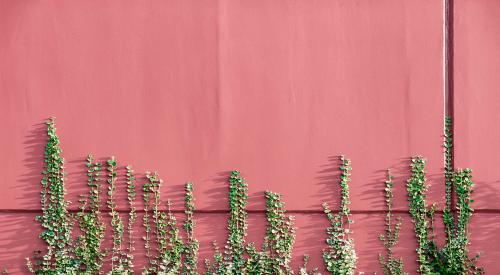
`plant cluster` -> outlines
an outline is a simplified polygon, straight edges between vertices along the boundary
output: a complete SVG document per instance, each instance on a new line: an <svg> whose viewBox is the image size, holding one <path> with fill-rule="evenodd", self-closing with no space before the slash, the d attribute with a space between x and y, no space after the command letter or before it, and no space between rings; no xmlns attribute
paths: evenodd
<svg viewBox="0 0 500 275"><path fill-rule="evenodd" d="M404 266L403 259L395 257L393 249L399 240L399 236L402 223L401 217L399 215L394 222L394 214L392 213L394 196L393 193L393 177L389 169L387 172L387 179L385 182L385 199L387 210L385 221L386 228L385 230L385 234L379 236L379 239L383 242L385 250L385 257L383 254L379 254L379 261L382 269L385 275L396 275L407 274L404 270Z"/></svg>
<svg viewBox="0 0 500 275"><path fill-rule="evenodd" d="M101 193L102 163L96 161L92 155L87 156L87 185L90 193L80 199L79 211L73 216L67 209L70 203L64 199L65 192L64 183L64 161L62 157L59 139L56 133L54 118L47 121L48 140L45 150L45 167L43 172L41 197L42 215L36 218L45 230L39 236L47 243L46 254L36 250L33 259L27 258L27 267L30 272L38 274L103 274L103 262L110 261L111 270L107 274L134 274L133 254L134 250L133 231L137 217L136 208L136 179L131 166L126 166L126 185L127 199L129 207L127 228L117 208L116 196L118 175L118 164L114 157L107 160L105 177L108 185L106 203L111 218L112 246L109 251L103 248L106 226L103 221L101 209ZM149 260L143 274L197 274L196 270L199 245L194 235L194 200L192 183L186 184L185 206L186 206L184 226L187 238L186 245L182 240L176 218L171 211L171 203L167 202L167 211L161 210L160 187L162 181L156 173L148 173L146 177L148 181L143 187L144 214L143 221L146 234L143 238ZM78 224L79 234L74 240L72 235L74 221ZM152 251L152 238L155 242L155 256ZM125 230L127 230L128 242L125 242ZM183 256L186 261L182 263Z"/></svg>
<svg viewBox="0 0 500 275"><path fill-rule="evenodd" d="M143 209L144 213L142 221L143 221L143 225L145 233L145 236L143 236L145 250L146 254L147 262L150 267L144 269L146 271L153 267L150 265L155 265L155 261L154 263L152 257L151 237L152 231L151 227L150 214L151 203L150 199L151 195L151 189L150 185L155 183L155 178L152 178L149 173L147 175L149 183L145 183L143 186Z"/></svg>
<svg viewBox="0 0 500 275"><path fill-rule="evenodd" d="M248 215L246 210L246 206L248 202L248 188L245 180L241 177L239 171L232 171L229 180L229 196L230 216L228 222L228 235L225 254L226 268L232 272L230 273L239 273L245 265L245 260L244 256L245 248L245 238L247 234L247 229L248 225L247 220Z"/></svg>
<svg viewBox="0 0 500 275"><path fill-rule="evenodd" d="M143 186L144 194L144 198L145 206L144 224L146 228L146 236L144 237L149 261L149 266L143 270L143 274L178 274L181 269L181 258L183 251L183 243L179 234L179 230L177 226L177 221L171 210L171 204L169 200L167 203L167 212L159 210L161 206L160 187L163 182L157 173L151 173L147 172L146 177L150 181ZM151 253L151 236L156 240L156 252L154 256ZM153 227L150 223L148 206L152 207L152 215ZM150 204L152 201L152 206Z"/></svg>
<svg viewBox="0 0 500 275"><path fill-rule="evenodd" d="M111 269L107 274L134 274L134 225L137 219L136 198L136 179L132 166L126 166L125 177L128 207L128 219L118 211L116 196L119 185L118 164L114 157L107 160L105 168L89 154L86 164L88 193L80 199L79 210L73 215L68 212L69 202L65 200L65 174L59 139L56 133L54 119L48 119L47 124L48 139L45 149L45 163L41 185L41 215L36 218L41 224L43 231L39 236L47 245L45 251L35 251L35 257L26 259L28 270L37 274L103 274L103 264L109 261ZM473 213L471 196L473 185L470 169L453 171L451 119L445 120L445 205L443 212L446 242L442 248L436 243L435 222L436 204L427 205L426 195L427 189L424 158L418 156L411 159L411 176L407 182L410 215L413 221L417 242L418 272L422 274L480 274L484 272L476 263L477 257L469 258L468 253L469 238L468 227ZM213 260L206 260L206 274L294 274L290 265L296 232L293 217L288 215L281 194L265 191L267 225L264 239L261 248L246 242L248 223L248 185L238 171L232 171L229 180L229 205L228 234L226 244L221 249L215 241ZM163 182L157 173L147 173L142 189L144 242L147 264L143 269L142 274L197 274L199 243L195 237L195 208L192 182L185 185L184 211L185 217L182 225L178 223L170 201L162 202L160 190ZM351 165L350 160L341 155L340 176L340 210L332 211L327 203L323 203L323 210L329 222L326 241L327 247L323 252L323 258L327 271L332 274L354 274L357 260L350 224L352 223L350 207L349 188ZM401 218L393 216L393 178L389 170L385 186L385 195L387 210L385 218L386 230L380 237L385 249L384 254L379 254L379 260L384 274L405 274L402 259L395 256L393 250L398 241L401 227ZM107 250L103 246L106 228L101 212L101 181L104 176L107 184L106 204L110 217L111 249ZM297 272L302 275L319 273L317 269L308 270L309 257L305 255L303 264ZM78 235L73 239L73 223L78 225Z"/></svg>
<svg viewBox="0 0 500 275"><path fill-rule="evenodd" d="M333 213L328 204L323 202L323 209L331 225L327 229L327 233L328 237L326 241L329 248L323 251L323 257L326 268L331 274L354 274L356 266L357 258L354 246L354 241L351 236L352 232L349 225L353 222L350 217L350 202L349 193L350 171L352 170L350 160L342 156L340 157L341 163L340 169L341 171L340 182L341 194L340 209L338 213Z"/></svg>
<svg viewBox="0 0 500 275"><path fill-rule="evenodd" d="M197 274L197 261L199 246L198 242L194 236L194 229L195 223L193 217L195 208L192 183L187 183L185 190L185 211L186 217L183 223L183 227L186 234L186 242L183 241L177 220L171 209L172 205L169 199L166 204L167 210L162 212L161 205L160 187L163 182L157 173L148 173L146 175L148 182L144 184L143 189L144 212L143 221L146 234L143 238L145 242L146 254L148 261L148 266L144 268L142 274ZM151 241L155 240L155 251L153 256L153 247Z"/></svg>
<svg viewBox="0 0 500 275"><path fill-rule="evenodd" d="M88 155L86 164L87 172L87 185L89 189L89 193L87 197L80 200L80 211L77 215L77 219L81 234L77 238L75 253L76 257L82 264L86 274L94 274L99 272L102 268L105 252L102 248L102 243L104 239L105 225L102 220L100 208L100 197L101 193L100 189L101 163L95 161L92 155Z"/></svg>
<svg viewBox="0 0 500 275"><path fill-rule="evenodd" d="M407 185L410 204L410 213L413 221L418 242L417 250L419 266L418 273L425 274L480 274L484 271L474 263L478 257L469 258L468 253L469 238L467 229L473 212L471 205L472 201L470 197L473 185L470 169L459 170L455 172L452 180L454 189L453 190L457 196L457 200L455 204L456 210L456 218L451 225L447 224L444 217L445 231L450 233L450 238L446 238L446 242L444 247L440 248L435 240L434 225L434 217L435 207L429 207L426 202L426 197L425 193L427 189L425 175L425 160L421 157L416 157L412 159L412 175Z"/></svg>
<svg viewBox="0 0 500 275"><path fill-rule="evenodd" d="M322 274L318 271L318 268L314 268L313 270L308 270L308 266L309 260L310 259L309 255L305 254L303 257L303 264L299 269L299 275L318 275Z"/></svg>
<svg viewBox="0 0 500 275"><path fill-rule="evenodd" d="M240 171L232 171L229 180L229 203L230 215L228 221L228 235L224 252L221 252L217 243L215 241L213 244L215 252L213 258L213 263L206 259L205 264L207 271L205 274L244 274L247 260L245 253L246 249L245 238L247 234L247 220L248 214L246 210L246 206L248 201L248 187L246 181L240 175Z"/></svg>
<svg viewBox="0 0 500 275"><path fill-rule="evenodd" d="M117 209L117 205L115 201L115 197L117 176L117 163L115 158L111 157L107 162L107 171L108 195L107 206L110 211L109 213L111 217L112 238L111 261L111 269L110 274L122 274L126 271L127 258L123 249L124 224L122 219Z"/></svg>
<svg viewBox="0 0 500 275"><path fill-rule="evenodd" d="M246 243L245 239L246 235L248 214L246 208L248 196L247 192L248 187L245 181L240 175L240 171L232 171L229 180L229 200L230 216L228 222L228 236L226 245L223 252L215 241L214 248L215 252L212 261L206 260L205 262L207 270L205 274L294 274L290 265L295 237L294 217L286 215L285 205L280 194L269 191L265 191L266 203L266 215L267 225L266 234L261 249L256 248L254 243Z"/></svg>
<svg viewBox="0 0 500 275"><path fill-rule="evenodd" d="M295 237L296 230L294 226L294 217L286 215L285 205L282 200L281 195L273 192L267 191L265 195L266 197L266 204L267 222L268 224L266 236L264 242L264 246L268 251L272 274L287 274L291 273L291 269L290 264Z"/></svg>
<svg viewBox="0 0 500 275"><path fill-rule="evenodd" d="M407 190L410 202L409 207L410 214L414 224L417 241L417 260L419 264L418 272L422 274L427 274L431 273L429 256L427 252L429 249L429 234L428 207L426 201L426 192L427 190L425 174L425 160L421 157L413 157L411 165L411 177L407 183Z"/></svg>
<svg viewBox="0 0 500 275"><path fill-rule="evenodd" d="M426 200L427 185L425 175L426 160L422 157L416 157L412 158L411 168L412 174L407 184L410 212L414 224L418 245L417 250L419 266L418 271L422 274L481 274L485 271L475 263L478 257L469 258L468 251L469 240L468 227L473 211L471 205L473 201L471 198L473 183L470 169L461 169L453 172L452 157L452 150L451 121L448 117L445 122L445 140L444 144L445 152L445 207L443 211L443 221L445 228L446 242L443 248L439 247L435 239L434 221L435 205L428 206ZM454 193L457 197L456 202L451 201ZM452 206L456 208L453 216Z"/></svg>
<svg viewBox="0 0 500 275"><path fill-rule="evenodd" d="M293 274L290 264L295 237L296 230L294 226L294 217L286 215L285 207L280 194L269 191L265 191L266 203L266 213L267 225L266 234L263 242L261 251L257 251L252 243L247 246L249 257L247 264L247 269L249 274Z"/></svg>
<svg viewBox="0 0 500 275"><path fill-rule="evenodd" d="M447 117L445 118L444 143L444 149L445 163L444 167L445 175L445 205L443 211L443 222L445 226L445 234L446 240L451 240L453 236L452 230L454 222L454 218L452 214L452 204L453 182L454 171L453 164L453 138L452 125L451 118Z"/></svg>
<svg viewBox="0 0 500 275"><path fill-rule="evenodd" d="M128 247L125 253L124 262L124 268L127 273L133 273L134 266L133 262L134 258L133 253L135 251L133 235L134 227L137 217L136 209L135 205L136 201L136 188L134 172L131 165L126 166L127 199L130 210L128 216L128 223L127 227L128 235Z"/></svg>
<svg viewBox="0 0 500 275"><path fill-rule="evenodd" d="M194 234L195 223L194 218L194 214L195 208L193 190L193 184L190 182L188 182L185 187L185 214L186 218L183 226L186 234L186 243L184 252L185 256L182 274L188 275L190 274L194 275L198 274L197 270L198 260L199 243Z"/></svg>
<svg viewBox="0 0 500 275"><path fill-rule="evenodd" d="M60 141L56 133L55 122L53 117L46 122L48 139L45 149L45 165L41 182L41 205L42 215L35 218L40 222L44 230L39 236L47 245L46 253L43 256L41 251L35 252L35 262L28 258L27 263L28 268L32 273L47 274L68 274L75 273L78 269L78 262L76 261L71 248L73 224L67 209L69 202L65 200L65 185L64 160L61 155L62 151L60 145Z"/></svg>

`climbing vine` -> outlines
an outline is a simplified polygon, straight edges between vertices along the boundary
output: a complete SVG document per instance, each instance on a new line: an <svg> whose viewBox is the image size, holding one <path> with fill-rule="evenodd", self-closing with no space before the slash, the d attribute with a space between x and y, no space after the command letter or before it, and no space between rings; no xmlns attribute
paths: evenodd
<svg viewBox="0 0 500 275"><path fill-rule="evenodd" d="M468 251L469 239L468 226L473 213L471 195L473 191L472 172L470 169L461 169L454 173L453 182L457 200L456 203L456 209L457 221L454 227L453 234L454 238L448 242L443 252L444 255L449 255L446 259L450 259L447 268L443 270L451 274L463 274L472 273L479 274L484 273L484 270L480 267L476 265L476 258L469 258L469 249Z"/></svg>
<svg viewBox="0 0 500 275"><path fill-rule="evenodd" d="M286 211L282 200L281 195L273 192L268 191L265 193L266 199L266 216L268 225L263 247L268 249L270 269L270 274L290 274L292 271L290 264L295 237L294 216L286 216Z"/></svg>
<svg viewBox="0 0 500 275"><path fill-rule="evenodd" d="M78 269L78 263L74 258L73 251L71 247L72 241L71 233L73 228L73 224L67 209L69 202L65 200L65 185L64 160L61 154L60 140L56 132L55 122L55 118L51 118L46 122L48 139L45 148L45 165L41 182L41 205L42 215L35 218L40 222L44 230L39 236L47 245L44 256L41 252L35 252L35 264L27 258L27 265L29 270L34 273L41 274L70 274L75 273Z"/></svg>
<svg viewBox="0 0 500 275"><path fill-rule="evenodd" d="M429 249L429 235L428 206L426 202L426 193L427 189L425 171L426 160L422 157L414 157L411 161L411 176L407 183L407 190L410 204L409 205L409 211L413 221L415 234L417 239L417 260L419 264L418 272L422 274L430 274L432 269L428 253Z"/></svg>
<svg viewBox="0 0 500 275"><path fill-rule="evenodd" d="M232 171L229 180L229 201L230 215L228 221L228 234L227 243L224 251L223 260L221 261L219 257L220 252L216 243L214 243L215 252L213 265L211 265L210 261L206 261L209 270L216 274L227 274L224 272L228 272L232 274L241 274L246 264L246 259L243 257L246 249L245 243L245 239L247 232L247 218L248 214L246 208L248 197L248 189L247 184L241 176L239 171Z"/></svg>
<svg viewBox="0 0 500 275"><path fill-rule="evenodd" d="M152 269L144 273L151 274L158 273L161 269L162 264L163 266L163 253L166 249L167 246L166 241L166 233L165 231L167 226L165 217L161 214L163 214L159 209L161 204L160 197L160 188L163 181L159 177L159 176L156 172L153 174L147 174L146 176L150 181L150 191L153 196L153 202L152 206L153 216L154 230L154 235L156 242L156 254L153 261L153 265Z"/></svg>
<svg viewBox="0 0 500 275"><path fill-rule="evenodd" d="M239 171L232 171L229 181L230 185L229 197L230 211L230 217L228 223L229 237L228 235L227 245L226 260L231 269L238 273L245 265L245 259L242 257L245 250L245 238L247 234L247 215L246 206L248 202L248 188L245 180L241 177Z"/></svg>
<svg viewBox="0 0 500 275"><path fill-rule="evenodd" d="M148 267L144 267L146 272L150 267L156 263L153 261L151 251L151 236L150 238L151 233L150 208L150 200L151 190L150 185L155 183L154 181L155 179L151 177L149 173L147 173L147 177L149 182L146 182L143 186L143 197L144 213L142 221L144 226L145 236L143 236L145 250L146 254L147 262Z"/></svg>
<svg viewBox="0 0 500 275"><path fill-rule="evenodd" d="M332 212L327 203L323 204L324 213L325 213L331 225L327 229L327 233L328 237L326 241L329 248L323 251L323 259L327 270L332 274L354 274L356 266L357 257L354 247L354 242L351 236L350 224L353 222L350 218L350 208L349 187L351 166L351 162L343 156L340 157L341 164L340 168L341 172L340 181L341 194L340 207L340 211L336 214Z"/></svg>
<svg viewBox="0 0 500 275"><path fill-rule="evenodd" d="M293 274L290 264L295 236L294 217L286 215L286 211L280 194L269 191L265 191L266 203L266 210L267 228L261 252L255 248L253 243L247 244L247 250L249 257L247 262L246 271L251 274Z"/></svg>
<svg viewBox="0 0 500 275"><path fill-rule="evenodd" d="M107 169L108 197L107 204L111 218L111 226L113 235L112 238L111 263L111 269L110 274L122 274L125 268L123 263L127 261L123 256L122 247L123 243L124 227L123 221L119 214L115 200L115 196L117 176L117 163L114 156L107 161Z"/></svg>
<svg viewBox="0 0 500 275"><path fill-rule="evenodd" d="M166 233L163 234L167 239L166 243L167 245L161 256L162 261L161 270L163 270L168 274L177 274L181 273L182 267L182 255L184 251L184 244L182 239L179 233L180 231L178 226L176 217L173 214L171 209L172 205L170 199L167 203L167 214L162 213L161 219L166 220Z"/></svg>
<svg viewBox="0 0 500 275"><path fill-rule="evenodd" d="M394 196L393 193L393 177L390 170L387 170L387 179L385 182L385 199L387 210L385 218L385 226L386 224L385 234L379 236L385 247L385 257L383 254L379 254L379 261L382 269L385 275L394 275L407 274L404 270L404 266L403 259L395 257L393 249L399 240L399 236L402 223L402 220L400 216L397 217L394 224L394 214L392 213Z"/></svg>
<svg viewBox="0 0 500 275"><path fill-rule="evenodd" d="M246 208L248 196L248 187L244 179L240 175L240 171L232 171L229 180L229 200L230 216L228 222L228 240L223 252L215 241L213 244L215 252L212 261L205 259L205 265L207 270L205 274L294 274L290 264L295 237L294 218L286 214L285 206L280 194L269 191L265 191L266 205L266 214L267 224L266 233L261 250L257 249L253 243L246 243L245 239L246 235L248 214Z"/></svg>
<svg viewBox="0 0 500 275"><path fill-rule="evenodd" d="M95 161L93 155L88 155L86 164L87 172L87 184L89 188L89 193L87 197L81 199L80 211L77 215L77 219L81 233L77 240L75 251L76 257L80 261L82 265L81 269L85 270L85 274L93 274L97 273L101 270L106 253L102 247L102 243L104 239L105 225L102 220L100 208L100 199L101 191L100 189L101 163Z"/></svg>
<svg viewBox="0 0 500 275"><path fill-rule="evenodd" d="M161 203L160 187L163 182L157 173L149 173L145 174L149 182L144 185L144 190L145 214L144 223L146 234L144 238L149 262L149 266L143 269L143 274L179 274L182 269L182 255L184 251L184 243L180 236L176 218L173 214L171 208L171 202L167 200L167 211L160 211ZM156 253L152 256L151 245L151 235L156 242ZM149 214L145 211L151 206L152 210L152 220L153 224L150 223ZM152 196L152 205L150 204Z"/></svg>
<svg viewBox="0 0 500 275"><path fill-rule="evenodd" d="M215 274L217 275L232 274L232 270L230 265L226 264L224 257L218 244L215 240L212 244L214 249L213 262L207 259L205 259L205 264L206 272L203 274L208 275Z"/></svg>
<svg viewBox="0 0 500 275"><path fill-rule="evenodd" d="M151 205L151 196L156 197L158 196L158 192L156 195L154 190L159 189L160 181L158 174L154 173L146 172L146 177L148 181L143 185L143 195L144 209L143 224L145 231L145 235L143 238L146 251L146 256L148 261L148 265L144 269L142 274L152 274L158 270L158 257L152 255L152 251L151 238L154 233L157 241L157 250L160 251L163 245L162 240L158 237L160 233L159 227L161 230L162 224L159 225L159 215L158 211L159 203L159 198L154 198L152 206ZM153 221L156 226L156 231L153 232L153 228L151 224L150 209L152 207L153 212L152 217Z"/></svg>
<svg viewBox="0 0 500 275"><path fill-rule="evenodd" d="M453 152L453 143L452 126L452 122L450 117L445 117L444 144L444 151L445 163L444 167L445 175L445 205L443 211L443 222L445 227L445 231L446 241L453 240L453 226L455 222L454 217L452 214L452 200L453 178L454 174L453 167L453 160L452 156Z"/></svg>
<svg viewBox="0 0 500 275"><path fill-rule="evenodd" d="M469 258L468 251L469 240L468 227L473 212L471 195L473 191L473 183L470 169L453 171L452 158L452 125L450 117L445 119L445 138L444 142L445 154L445 206L443 212L443 223L445 227L445 243L444 247L439 247L435 239L435 224L434 220L436 208L435 204L428 206L426 200L426 194L427 188L425 174L426 160L420 156L412 158L411 168L412 174L407 184L410 212L413 222L418 245L417 250L419 266L418 271L422 274L481 274L485 271L475 263L478 257ZM456 215L452 211L453 202L452 199L454 193L457 199L455 203Z"/></svg>
<svg viewBox="0 0 500 275"><path fill-rule="evenodd" d="M124 261L124 271L128 273L133 273L134 263L133 264L134 258L133 254L135 250L133 237L134 225L136 221L137 217L135 202L136 204L136 188L134 172L130 165L126 167L127 192L127 199L129 206L129 215L127 228L128 234L128 247L125 254Z"/></svg>
<svg viewBox="0 0 500 275"><path fill-rule="evenodd" d="M317 270L319 269L315 268L312 270L308 270L308 265L310 257L307 254L303 256L303 264L299 269L299 275L318 275L322 274Z"/></svg>
<svg viewBox="0 0 500 275"><path fill-rule="evenodd" d="M452 238L447 238L444 247L440 248L436 242L434 236L434 217L435 207L428 207L425 193L427 189L425 175L425 160L421 157L416 157L412 159L412 175L407 185L410 204L410 213L414 224L418 245L417 250L419 266L418 271L422 274L481 274L485 271L475 264L477 257L469 258L468 253L469 238L467 229L473 212L471 205L472 201L470 197L473 185L470 169L459 170L455 172L452 180L454 189L457 196L457 201L455 205L457 210L457 219L456 223L450 224L451 228L445 228L445 231L449 230ZM432 238L428 237L432 232Z"/></svg>
<svg viewBox="0 0 500 275"><path fill-rule="evenodd" d="M43 230L39 237L46 243L46 249L35 252L33 258L27 258L27 268L31 273L42 274L133 274L136 269L134 265L134 225L137 219L136 198L137 179L131 166L126 166L125 185L121 186L118 176L119 165L113 157L104 162L105 167L90 154L86 161L87 183L88 193L81 197L78 210L68 211L69 202L65 200L65 184L64 162L54 119L48 119L47 124L47 143L45 149L45 163L41 185L41 215L35 219L41 223ZM426 160L419 156L411 158L411 175L407 182L409 212L413 222L417 244L418 272L422 274L481 274L485 272L477 263L478 256L469 258L469 234L468 229L473 212L471 195L474 187L471 169L453 170L452 152L453 148L451 119L445 119L445 204L442 217L445 228L445 244L441 247L436 243L435 214L438 210L435 203L427 204ZM232 171L229 178L229 212L227 241L221 249L215 241L213 260L205 260L207 274L293 274L291 262L296 230L293 217L288 215L281 194L265 191L267 225L264 239L261 248L246 242L248 223L248 185L238 171ZM198 274L198 261L199 243L195 236L195 208L192 182L185 185L184 209L184 221L179 224L174 210L171 201L162 202L160 189L163 183L158 174L147 172L142 185L144 245L147 262L142 270L142 274ZM350 225L353 221L351 217L349 191L351 164L350 160L342 156L340 168L340 210L332 211L327 203L323 203L323 210L329 222L326 242L328 247L322 252L326 270L332 274L354 274L357 260ZM405 274L402 259L395 256L393 250L399 239L402 218L393 215L393 178L389 170L385 184L385 196L387 209L385 234L380 237L386 251L378 256L384 274ZM110 216L111 249L104 248L106 226L103 220L101 206L104 199ZM116 193L122 189L127 193L128 211L128 220L118 212ZM304 263L298 270L298 275L319 274L318 268L308 269L309 256L304 255ZM101 194L101 183L103 176L107 185L106 199ZM103 268L108 261L111 269L105 272ZM79 231L73 232L75 222Z"/></svg>
<svg viewBox="0 0 500 275"><path fill-rule="evenodd" d="M186 235L186 246L184 252L184 265L182 274L188 275L190 274L194 275L198 274L197 270L198 258L199 243L194 234L195 221L194 220L194 214L195 208L193 190L193 184L190 182L188 182L185 187L185 215L184 228Z"/></svg>

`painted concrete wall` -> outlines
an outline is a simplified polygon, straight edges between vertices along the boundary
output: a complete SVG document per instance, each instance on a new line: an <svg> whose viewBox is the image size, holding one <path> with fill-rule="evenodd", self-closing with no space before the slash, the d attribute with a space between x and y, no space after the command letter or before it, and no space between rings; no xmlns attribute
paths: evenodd
<svg viewBox="0 0 500 275"><path fill-rule="evenodd" d="M25 273L24 258L43 245L37 238L41 228L32 218L38 214L40 172L43 166L44 119L55 115L66 161L68 198L76 203L79 194L85 192L84 159L89 152L102 159L114 155L121 165L132 164L137 172L158 171L166 183L162 196L173 200L175 209L182 209L182 188L186 181L194 181L198 210L196 236L201 242L201 260L212 255L211 240L224 241L227 204L227 178L229 170L240 169L250 185L250 220L249 239L260 242L265 232L263 190L283 193L288 208L297 218L297 240L294 253L294 266L300 265L303 253L311 254L311 265L323 268L321 254L324 244L326 221L319 206L325 201L338 206L338 155L345 153L353 162L351 192L356 248L359 256L358 271L379 271L378 254L382 249L378 236L384 229L384 170L392 167L396 177L396 210L407 210L405 182L409 175L409 157L417 154L427 157L431 200L444 203L442 137L445 106L454 108L456 143L456 165L473 167L477 181L477 213L471 227L473 252L485 252L481 261L492 275L500 270L494 262L498 255L500 220L498 176L495 167L499 157L494 154L499 134L493 124L500 113L496 109L496 79L500 68L499 33L500 3L486 0L454 0L453 102L445 102L443 62L443 2L414 0L350 1L194 1L181 0L140 2L114 1L0 1L0 114L3 119L0 150L0 267L6 267L14 274ZM415 242L409 215L403 213L404 223L398 253L404 257L408 272L415 273ZM142 241L137 239L138 254L142 251Z"/></svg>
<svg viewBox="0 0 500 275"><path fill-rule="evenodd" d="M497 164L500 159L496 152L500 145L500 132L495 126L500 114L495 106L499 96L497 83L500 73L500 52L497 47L500 41L500 2L494 1L461 1L455 3L454 32L454 107L456 148L455 153L455 166L460 167L470 166L473 170L476 183L475 206L481 213L474 218L471 229L472 237L471 244L475 251L484 251L485 255L481 261L491 274L499 273L498 257L500 244L498 233L500 226L500 172L497 168Z"/></svg>

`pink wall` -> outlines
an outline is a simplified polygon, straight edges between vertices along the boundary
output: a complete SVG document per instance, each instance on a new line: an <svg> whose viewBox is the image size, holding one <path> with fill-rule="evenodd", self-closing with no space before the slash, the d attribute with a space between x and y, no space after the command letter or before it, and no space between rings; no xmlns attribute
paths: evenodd
<svg viewBox="0 0 500 275"><path fill-rule="evenodd" d="M85 192L84 158L90 152L101 158L114 155L122 165L131 164L140 172L157 170L166 182L162 197L172 199L177 210L182 208L182 184L194 180L198 208L202 210L227 210L226 178L229 170L240 169L250 184L250 210L264 210L263 191L270 189L283 194L288 207L297 217L298 232L293 265L298 266L303 253L312 255L311 265L322 266L321 250L324 246L326 221L319 206L324 200L338 206L336 156L343 153L353 160L351 193L359 271L378 271L378 252L383 250L377 236L383 232L383 191L384 169L393 168L396 178L396 209L407 210L404 182L408 177L408 157L417 154L427 156L431 199L443 203L442 135L445 106L443 66L443 1L399 0L363 1L240 1L230 0L208 1L16 1L0 0L0 112L4 129L0 141L0 267L6 266L14 274L26 272L23 259L43 244L36 239L41 228L32 218L37 214L40 173L43 163L44 129L42 123L48 116L56 116L69 175L67 185L69 199L76 202L80 193ZM486 253L481 261L490 273L500 270L493 261L500 256L494 248L500 245L495 233L500 228L498 199L500 174L495 169L500 157L493 153L500 132L491 124L497 121L495 84L500 66L500 2L485 0L455 0L454 5L454 105L457 166L472 166L476 173L478 210L471 229L473 250ZM201 243L201 259L211 255L210 241L224 242L225 214L198 213L196 234ZM404 214L403 232L398 252L405 257L408 272L415 273L415 243L409 216ZM250 213L250 240L261 241L264 231L264 216Z"/></svg>
<svg viewBox="0 0 500 275"><path fill-rule="evenodd" d="M454 66L455 92L454 102L456 149L455 154L457 167L471 166L473 169L477 186L475 194L476 206L482 213L476 216L471 229L473 250L487 253L482 260L488 271L493 274L500 272L500 267L498 263L500 242L498 234L500 226L500 171L498 167L500 156L496 152L500 145L500 130L495 126L500 118L497 104L499 99L498 84L500 73L500 52L498 46L500 42L500 1L483 1L464 0L455 2L455 62Z"/></svg>

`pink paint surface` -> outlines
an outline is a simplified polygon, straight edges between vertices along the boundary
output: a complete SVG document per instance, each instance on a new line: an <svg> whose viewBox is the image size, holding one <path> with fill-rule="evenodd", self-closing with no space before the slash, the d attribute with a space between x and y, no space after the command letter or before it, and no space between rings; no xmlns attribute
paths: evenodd
<svg viewBox="0 0 500 275"><path fill-rule="evenodd" d="M472 167L477 184L476 201L476 207L500 210L500 171L497 166L500 161L500 155L496 153L496 149L500 147L499 129L495 126L500 119L498 108L499 93L498 84L500 73L500 51L496 48L500 42L500 17L494 15L500 14L500 3L495 1L460 1L456 4L455 15L455 61L455 102L454 100L456 123L455 127L456 143L456 164L460 167Z"/></svg>
<svg viewBox="0 0 500 275"><path fill-rule="evenodd" d="M3 119L0 140L0 268L6 266L14 274L25 273L24 260L34 249L43 245L36 238L41 229L33 219L34 213L12 214L9 210L39 210L39 184L45 138L43 121L50 116L56 117L68 174L67 190L74 209L79 194L86 191L84 165L86 155L93 152L100 160L115 155L120 165L132 164L141 177L145 171L158 171L165 181L162 197L173 199L175 209L182 209L182 188L186 181L194 181L197 207L202 210L227 210L227 178L229 170L240 169L249 183L250 210L264 210L263 191L268 190L282 193L288 209L296 211L298 229L293 266L300 266L303 253L311 254L311 266L322 266L321 251L324 247L326 220L322 214L306 214L321 210L320 204L326 200L335 208L338 204L338 155L343 154L352 159L351 207L356 211L354 228L359 261L359 271L378 271L379 234L383 232L383 216L369 211L384 209L383 184L386 168L392 168L396 177L395 209L407 209L405 182L409 175L409 157L417 154L427 157L431 200L443 203L442 139L444 106L443 77L443 7L441 1L399 0L367 1L239 1L231 0L209 1L14 1L0 0L0 115ZM478 173L477 179L488 183L478 187L478 196L493 196L497 160L488 144L494 146L497 134L491 124L495 121L495 70L500 52L493 46L498 36L500 4L486 1L456 1L456 94L455 98L457 163L472 166ZM212 254L210 241L225 242L225 214L196 214L199 226L196 232L201 244L201 261ZM415 272L415 244L409 219L406 215L399 253L404 256L409 273ZM263 237L265 224L262 214L251 214L249 239L259 242ZM484 251L489 270L499 270L490 259L499 253L486 244ZM475 219L475 228L480 228L492 218L486 214ZM495 209L496 200L481 199L477 206ZM474 242L488 244L482 237L473 240L474 249L481 250ZM479 91L485 104L478 104Z"/></svg>

